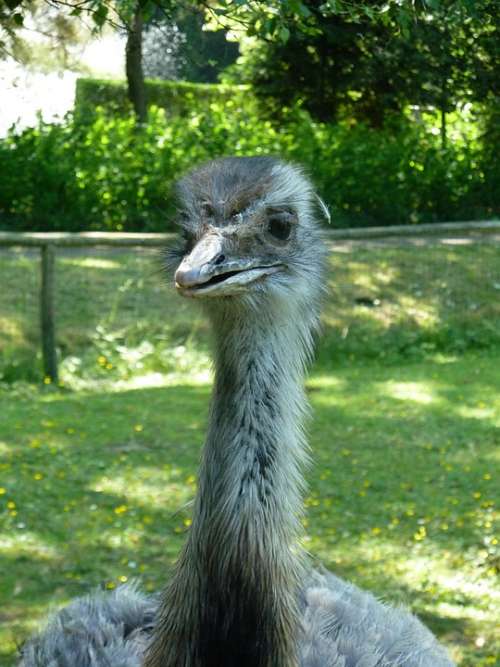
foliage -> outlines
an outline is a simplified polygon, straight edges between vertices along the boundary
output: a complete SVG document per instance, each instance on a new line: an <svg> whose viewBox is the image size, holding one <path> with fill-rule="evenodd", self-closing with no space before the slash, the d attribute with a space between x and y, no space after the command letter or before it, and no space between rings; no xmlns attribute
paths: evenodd
<svg viewBox="0 0 500 667"><path fill-rule="evenodd" d="M287 43L292 29L296 28L303 33L313 35L321 32L321 19L337 16L355 24L370 21L373 25L390 26L393 33L406 32L418 16L435 14L447 18L452 17L455 27L459 28L464 22L477 19L486 13L489 17L494 16L495 0L479 0L473 3L468 0L418 0L409 4L398 0L383 0L355 2L348 0L329 0L319 3L306 0L267 0L263 2L244 2L240 0L194 0L185 4L181 11L197 13L204 10L209 24L213 30L228 29L269 41ZM44 0L47 4L62 12L70 11L72 15L89 17L98 31L106 22L126 28L138 6L145 20L160 15L171 16L179 8L170 0L124 0ZM7 37L12 35L16 28L22 26L32 0L0 0L0 28ZM0 50L5 47L5 42L0 42Z"/></svg>
<svg viewBox="0 0 500 667"><path fill-rule="evenodd" d="M62 14L78 17L82 16L91 19L97 31L107 22L113 25L118 25L123 28L130 19L137 4L137 0L119 0L115 3L111 0L44 0L45 10L49 7L57 10ZM32 0L0 0L0 27L4 29L12 25L23 26L26 14L32 10ZM168 11L172 8L172 0L140 0L139 4L146 15L150 15L159 10Z"/></svg>
<svg viewBox="0 0 500 667"><path fill-rule="evenodd" d="M95 27L100 29L107 19L116 16L112 8L112 3L107 0L81 0L73 2L64 0L59 1L37 0L0 0L0 57L10 56L25 62L31 62L30 44L19 34L19 29L24 27L27 16L35 20L38 30L51 40L55 49L65 54L67 45L78 40L79 27L71 17L83 14L90 17Z"/></svg>
<svg viewBox="0 0 500 667"><path fill-rule="evenodd" d="M2 47L2 26L5 30L0 11L0 58L4 49L8 50L8 55L27 68L35 67L39 70L46 71L73 69L78 71L81 67L81 46L88 36L88 32L81 23L72 18L69 12L48 5L42 0L31 0L29 7L29 19L26 26L27 30L18 30L21 26L17 25L16 30L12 31L8 40L8 45L4 42ZM20 22L21 15L15 14Z"/></svg>
<svg viewBox="0 0 500 667"><path fill-rule="evenodd" d="M284 37L282 31L288 22L303 21L309 18L310 12L302 0L273 0L266 2L245 2L229 0L220 0L210 3L203 0L194 0L190 4L193 9L203 8L218 21L235 21L253 33L260 30L264 35L271 34ZM123 18L127 22L134 10L139 4L146 15L153 15L162 12L170 12L175 4L170 0L124 0L120 0L114 4L111 0L45 0L46 4L63 11L70 9L75 16L88 16L99 29L105 22ZM375 17L387 12L381 8L385 6L389 9L389 16L404 16L407 22L413 10L397 6L401 4L395 0L373 3L366 2L354 4L345 0L336 1L323 3L321 7L324 13L347 13L353 18L368 14ZM23 24L26 13L30 10L31 0L0 0L0 26L10 31Z"/></svg>
<svg viewBox="0 0 500 667"><path fill-rule="evenodd" d="M247 42L243 57L227 79L249 82L257 93L263 106L275 116L279 116L281 108L299 104L320 121L331 121L341 117L356 117L378 128L390 114L400 114L409 104L450 112L467 102L486 101L492 90L498 89L499 69L500 23L496 5L491 2L481 2L472 13L468 13L461 4L456 2L416 3L414 16L397 27L388 14L383 12L375 19L375 14L361 11L354 19L351 13L327 11L315 1L301 3L308 9L308 20L289 24L286 40L258 38Z"/></svg>
<svg viewBox="0 0 500 667"><path fill-rule="evenodd" d="M44 124L18 132L13 128L5 140L0 141L0 210L3 228L42 230L79 230L83 229L164 231L171 228L174 205L170 188L181 173L201 161L227 154L244 155L276 154L303 164L331 209L336 226L386 224L492 217L500 213L496 163L493 149L474 134L474 126L458 117L449 119L451 141L442 149L436 121L432 116L418 120L404 119L379 131L358 123L340 123L334 126L313 122L305 112L288 113L288 122L279 128L260 118L250 95L243 90L224 89L225 99L217 99L209 85L151 83L151 89L177 106L181 113L167 118L163 110L151 107L148 127L136 127L132 116L111 115L97 106L89 119L82 120L86 108L95 103L94 94L112 96L120 104L120 97L111 86L83 82L78 89L86 93L77 118L67 117L63 124Z"/></svg>
<svg viewBox="0 0 500 667"><path fill-rule="evenodd" d="M240 107L248 94L248 88L243 86L197 83L181 81L166 81L154 80L146 80L146 91L149 104L165 110L167 114L183 116L197 112L201 112L213 103L222 104L230 100L229 110L237 103ZM82 123L93 118L97 107L105 107L108 112L112 111L122 115L130 110L130 103L127 97L126 84L120 80L85 78L79 78L76 84L75 107L75 114Z"/></svg>
<svg viewBox="0 0 500 667"><path fill-rule="evenodd" d="M183 64L167 59L167 71L201 80L214 80L221 67L234 59L237 49L225 41L227 28L239 33L240 40L254 36L246 59L232 77L249 79L276 116L282 106L301 105L320 121L336 120L340 111L379 127L388 112L401 112L408 104L431 105L445 113L470 100L483 102L498 93L499 26L495 0L420 0L414 3L404 3L397 0L353 3L345 0L318 3L314 0L270 0L266 2L194 1L181 8L170 0L120 0L113 4L108 0L51 0L50 5L64 17L69 11L71 16L90 15L97 30L109 21L127 30L126 64L128 93L141 124L147 121L142 60L142 25L162 24L171 26L176 21L185 28L186 40L177 44L178 52L184 48ZM30 4L27 0L4 0L0 8L0 25L14 41L15 29L22 25ZM204 12L213 33L201 31ZM446 138L444 114L442 120L443 146Z"/></svg>
<svg viewBox="0 0 500 667"><path fill-rule="evenodd" d="M321 30L321 19L338 16L354 24L360 24L368 20L377 25L390 26L393 32L404 30L418 17L420 11L431 13L445 6L458 16L460 10L460 18L476 12L468 0L417 0L417 2L407 3L396 0L383 0L352 2L351 0L329 0L320 3L309 0L267 0L263 2L248 2L228 0L219 0L208 5L207 14L212 17L212 25L227 25L244 32L249 36L256 36L269 42L285 42L289 39L290 31L295 27L300 31L311 35L318 34ZM481 7L491 0L482 0Z"/></svg>
<svg viewBox="0 0 500 667"><path fill-rule="evenodd" d="M500 202L496 200L495 173L483 150L480 142L471 141L470 129L455 116L454 140L443 148L441 144L437 119L430 116L426 121L399 120L387 125L381 131L360 124L340 123L336 125L314 124L314 132L308 135L299 131L295 136L297 143L293 154L298 157L304 153L308 156L307 164L321 192L325 193L337 224L352 225L366 224L371 225L490 217L498 214ZM494 204L490 209L486 201Z"/></svg>

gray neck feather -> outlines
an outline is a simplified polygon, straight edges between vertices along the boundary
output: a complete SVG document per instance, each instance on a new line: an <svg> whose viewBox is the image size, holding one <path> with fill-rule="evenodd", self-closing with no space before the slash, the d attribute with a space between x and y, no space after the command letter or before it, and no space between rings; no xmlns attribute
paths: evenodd
<svg viewBox="0 0 500 667"><path fill-rule="evenodd" d="M297 664L295 649L299 627L297 608L297 589L302 569L302 558L297 543L301 516L303 480L299 469L307 456L301 426L305 403L302 381L304 367L311 348L311 326L306 309L289 302L286 308L279 301L269 302L256 313L248 304L238 311L223 304L210 311L216 335L215 356L216 373L209 429L199 476L199 487L190 534L165 595L155 636L145 664L150 667L292 667Z"/></svg>

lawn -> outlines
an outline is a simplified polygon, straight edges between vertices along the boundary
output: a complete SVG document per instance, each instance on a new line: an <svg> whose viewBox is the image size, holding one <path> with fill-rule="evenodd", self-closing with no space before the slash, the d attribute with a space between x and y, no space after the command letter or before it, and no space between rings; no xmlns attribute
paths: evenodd
<svg viewBox="0 0 500 667"><path fill-rule="evenodd" d="M385 599L412 607L450 648L455 659L464 667L496 665L500 649L495 632L499 615L497 507L498 495L500 403L498 311L500 249L492 245L348 249L332 255L331 294L325 309L323 341L307 387L313 410L308 429L315 462L310 471L304 541L313 559ZM37 266L31 257L12 253L0 256L0 278L4 287L0 308L3 382L0 386L0 664L13 665L16 647L49 610L99 585L111 588L138 576L147 590L158 590L176 557L189 526L199 453L204 433L210 389L206 324L199 314L165 288L150 257L143 254L68 255L58 260L58 334L62 352L61 387L40 389L35 383L40 365L32 361L37 348L36 314Z"/></svg>
<svg viewBox="0 0 500 667"><path fill-rule="evenodd" d="M405 360L441 352L445 354L500 347L500 244L440 245L426 247L394 246L364 248L358 245L339 244L332 255L328 297L323 316L324 329L318 353L319 363L336 366L356 359ZM123 379L146 371L192 373L194 368L207 367L208 325L198 310L165 285L159 258L155 253L112 253L104 251L88 256L79 252L61 255L57 261L56 285L57 336L62 360L61 376L67 385L80 387L85 380ZM38 317L39 265L36 254L4 253L0 254L0 379L38 381L40 376Z"/></svg>

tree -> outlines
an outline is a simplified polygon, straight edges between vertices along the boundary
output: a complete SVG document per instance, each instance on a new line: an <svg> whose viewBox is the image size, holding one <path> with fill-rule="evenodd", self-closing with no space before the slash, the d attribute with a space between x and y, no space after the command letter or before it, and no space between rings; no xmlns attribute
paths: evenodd
<svg viewBox="0 0 500 667"><path fill-rule="evenodd" d="M144 7L140 2L136 2L129 10L126 17L127 40L126 43L126 74L129 98L133 106L137 118L140 123L145 123L147 119L147 106L144 76L142 65L142 44L144 20Z"/></svg>
<svg viewBox="0 0 500 667"><path fill-rule="evenodd" d="M498 80L499 21L496 0L415 0L411 3L392 0L353 2L349 0L274 0L245 2L241 0L188 0L180 7L185 13L203 11L213 29L230 29L255 40L245 66L238 72L248 77L262 95L275 102L275 108L292 104L301 104L322 121L334 119L343 110L368 120L374 127L382 124L387 111L399 111L407 104L432 105L442 111L444 139L446 113L456 107L459 100L490 98ZM73 15L89 15L98 29L106 22L113 22L127 30L127 76L130 96L139 119L145 119L145 103L142 67L142 27L159 14L171 20L179 4L169 0L95 0L44 0L53 7L71 7ZM0 0L0 25L7 36L14 34L16 26L22 25L30 0Z"/></svg>
<svg viewBox="0 0 500 667"><path fill-rule="evenodd" d="M109 0L45 0L45 4L58 12L57 17L65 16L74 17L90 17L96 32L100 31L107 22L119 29L127 32L126 50L126 73L129 96L139 122L143 123L146 119L146 102L144 80L142 65L142 36L144 23L156 12L161 11L166 14L171 13L174 0L117 0L113 2ZM24 24L26 15L31 11L31 0L0 0L0 27L1 31L0 51L15 57L18 44L15 31Z"/></svg>
<svg viewBox="0 0 500 667"><path fill-rule="evenodd" d="M446 114L463 102L483 100L498 80L499 20L492 1L474 3L474 11L467 11L464 3L447 0L442 2L415 3L414 14L389 14L390 7L376 11L361 11L357 13L327 11L324 4L312 1L300 3L307 10L304 19L288 26L283 40L273 39L267 34L258 33L233 76L251 83L266 107L276 116L285 107L300 105L321 121L331 121L343 115L361 119L378 128L391 113L399 113L409 105L437 109L441 112L443 145L446 140Z"/></svg>
<svg viewBox="0 0 500 667"><path fill-rule="evenodd" d="M143 66L143 35L145 27L172 26L169 34L173 36L173 27L178 20L185 38L177 42L179 47L183 44L183 52L180 56L178 64L179 73L193 80L215 81L220 70L226 63L234 61L238 52L238 46L226 42L225 31L203 32L205 2L186 2L183 7L171 0L69 0L44 0L44 4L50 7L57 21L64 19L69 27L68 17L90 17L97 33L106 23L110 23L127 34L125 59L128 90L129 97L139 122L145 123L147 115L147 108ZM23 26L26 16L31 10L30 0L0 0L0 52L15 57L20 57L22 42L17 37L17 29ZM156 56L156 68L160 64ZM151 46L151 37L147 43ZM155 35L154 29L151 36Z"/></svg>
<svg viewBox="0 0 500 667"><path fill-rule="evenodd" d="M219 29L205 30L206 14L202 7L191 7L187 8L181 6L176 10L175 21L185 38L179 50L179 55L182 60L181 67L181 74L184 79L190 81L209 83L217 82L220 74L226 67L234 63L239 54L239 44L227 40L227 29Z"/></svg>
<svg viewBox="0 0 500 667"><path fill-rule="evenodd" d="M69 11L61 11L60 8L49 6L42 0L33 0L29 5L25 22L25 15L14 14L6 19L2 4L0 7L0 57L9 55L18 62L28 66L36 63L41 69L48 68L77 68L79 63L76 53L77 47L81 45L88 33L83 25L70 16ZM43 38L35 42L25 39L28 34L36 34Z"/></svg>

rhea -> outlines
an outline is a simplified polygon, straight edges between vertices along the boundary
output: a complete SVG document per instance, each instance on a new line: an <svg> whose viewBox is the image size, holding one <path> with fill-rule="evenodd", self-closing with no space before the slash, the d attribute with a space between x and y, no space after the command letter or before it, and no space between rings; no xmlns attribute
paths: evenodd
<svg viewBox="0 0 500 667"><path fill-rule="evenodd" d="M317 199L312 186L299 168L272 158L226 158L210 162L190 172L178 185L182 243L169 253L168 264L174 274L177 293L201 303L214 331L215 382L191 529L173 573L160 599L143 596L134 588L124 587L112 594L100 594L75 601L52 620L47 630L24 646L22 667L289 667L444 667L453 665L446 652L420 621L403 609L392 608L330 573L313 571L299 543L304 485L302 470L309 456L302 426L306 403L302 380L311 355L325 281L325 246L316 217Z"/></svg>

